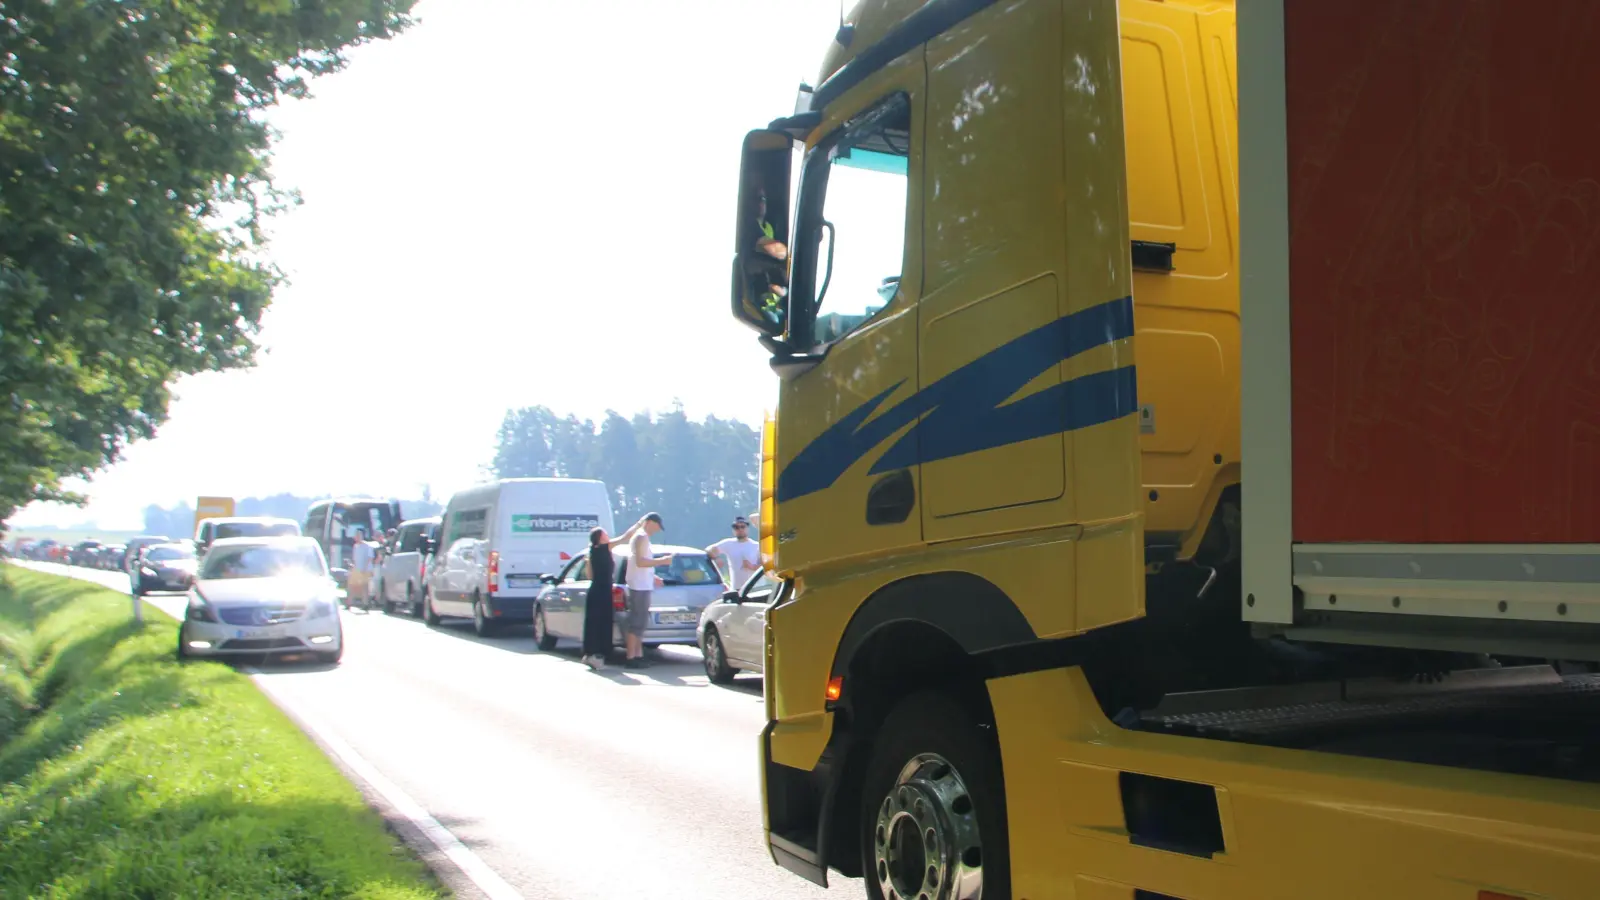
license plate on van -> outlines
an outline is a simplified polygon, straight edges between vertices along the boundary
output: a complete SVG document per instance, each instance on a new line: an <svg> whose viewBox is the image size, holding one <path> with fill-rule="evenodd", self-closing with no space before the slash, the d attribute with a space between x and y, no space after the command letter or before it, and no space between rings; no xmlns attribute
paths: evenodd
<svg viewBox="0 0 1600 900"><path fill-rule="evenodd" d="M541 583L539 575L522 574L520 575L508 575L506 580L509 587L532 587L537 586Z"/></svg>
<svg viewBox="0 0 1600 900"><path fill-rule="evenodd" d="M696 614L691 612L665 612L656 614L656 620L658 624L665 625L674 625L695 624L698 618Z"/></svg>

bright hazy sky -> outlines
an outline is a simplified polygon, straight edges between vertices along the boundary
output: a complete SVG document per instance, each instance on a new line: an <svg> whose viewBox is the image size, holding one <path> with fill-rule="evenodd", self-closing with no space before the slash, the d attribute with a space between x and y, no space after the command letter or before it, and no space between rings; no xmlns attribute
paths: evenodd
<svg viewBox="0 0 1600 900"><path fill-rule="evenodd" d="M313 84L314 98L278 109L275 172L281 186L300 189L305 204L275 221L270 255L289 277L263 323L265 353L256 369L180 381L168 424L90 482L88 509L34 506L15 517L15 528L96 522L104 528L137 528L146 504L170 505L205 493L241 497L282 492L415 496L426 482L438 496L478 481L506 409L535 403L584 416L666 409L679 397L692 417L713 414L756 422L775 397L776 382L753 335L726 314L739 147L744 132L792 111L797 84L812 81L839 17L839 0L423 0L415 27L396 40L356 51L348 70Z"/></svg>

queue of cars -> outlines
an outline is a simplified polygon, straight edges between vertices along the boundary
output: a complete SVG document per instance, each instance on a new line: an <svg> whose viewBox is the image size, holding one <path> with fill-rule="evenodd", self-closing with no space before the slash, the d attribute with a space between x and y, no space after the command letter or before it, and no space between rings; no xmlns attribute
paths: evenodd
<svg viewBox="0 0 1600 900"><path fill-rule="evenodd" d="M564 641L580 642L589 584L587 566L588 532L598 526L615 535L609 488L599 480L559 478L513 478L477 486L454 494L440 516L402 520L378 563L366 601L390 613L404 611L437 628L446 619L469 619L478 635L490 638L514 626L530 626L537 645L551 651ZM655 552L673 555L672 563L657 570L663 584L653 592L644 642L647 646L680 644L700 647L709 677L724 684L740 671L760 673L766 611L776 599L777 582L760 573L747 584L728 585L702 548L654 543ZM318 524L339 520L366 524L365 501L331 501ZM620 553L610 601L615 612L624 609L628 560ZM623 645L620 617L613 629L614 645Z"/></svg>
<svg viewBox="0 0 1600 900"><path fill-rule="evenodd" d="M599 480L559 478L502 479L456 493L439 516L403 520L397 502L365 499L321 500L309 510L305 524L282 518L229 516L203 519L191 540L146 535L130 539L117 558L129 577L131 593L188 592L189 600L178 644L179 657L308 653L333 663L342 657L344 644L338 605L380 606L386 613L404 611L436 628L449 618L468 619L479 636L496 636L512 626L530 626L539 649L554 650L564 641L580 642L588 591L588 533L598 526L614 534L610 490ZM710 680L726 684L740 671L761 673L766 614L782 585L760 571L745 584L729 585L703 549L655 542L654 551L673 555L671 563L659 568L643 643L649 646L680 644L699 647ZM381 536L392 527L365 597L345 596L355 536ZM619 552L610 604L622 611L629 559ZM620 615L613 631L615 646L623 645Z"/></svg>

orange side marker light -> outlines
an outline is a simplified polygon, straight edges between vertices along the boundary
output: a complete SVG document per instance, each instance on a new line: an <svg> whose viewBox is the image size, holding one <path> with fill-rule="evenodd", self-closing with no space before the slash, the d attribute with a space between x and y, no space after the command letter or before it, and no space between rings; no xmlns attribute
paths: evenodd
<svg viewBox="0 0 1600 900"><path fill-rule="evenodd" d="M842 692L842 676L834 676L830 678L825 691L825 697L828 702L834 702L840 699Z"/></svg>

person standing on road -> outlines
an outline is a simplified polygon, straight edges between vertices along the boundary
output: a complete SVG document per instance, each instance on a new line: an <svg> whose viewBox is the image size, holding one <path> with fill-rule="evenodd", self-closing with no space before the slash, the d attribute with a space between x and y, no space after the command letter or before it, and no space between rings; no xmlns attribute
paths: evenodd
<svg viewBox="0 0 1600 900"><path fill-rule="evenodd" d="M730 589L740 590L761 567L760 544L749 537L749 522L744 516L737 516L732 523L733 536L714 543L706 548L707 555L721 571L725 561L727 569L727 584Z"/></svg>
<svg viewBox="0 0 1600 900"><path fill-rule="evenodd" d="M374 556L372 544L366 541L363 529L355 528L351 556L351 569L348 577L345 607L350 608L352 601L359 601L366 607Z"/></svg>
<svg viewBox="0 0 1600 900"><path fill-rule="evenodd" d="M590 534L590 547L586 563L590 585L586 593L583 635L582 661L596 672L605 667L607 657L612 647L613 631L613 617L612 598L615 565L612 548L629 543L646 522L642 518L616 538L610 538L603 528L594 528Z"/></svg>
<svg viewBox="0 0 1600 900"><path fill-rule="evenodd" d="M655 573L657 567L670 564L673 558L671 554L655 556L650 538L664 529L659 513L651 512L644 517L642 526L631 538L629 566L627 574L626 658L625 666L629 668L643 668L648 665L643 658L642 637L648 625L651 596L655 587L663 582Z"/></svg>

